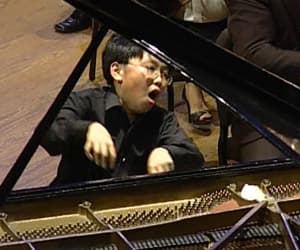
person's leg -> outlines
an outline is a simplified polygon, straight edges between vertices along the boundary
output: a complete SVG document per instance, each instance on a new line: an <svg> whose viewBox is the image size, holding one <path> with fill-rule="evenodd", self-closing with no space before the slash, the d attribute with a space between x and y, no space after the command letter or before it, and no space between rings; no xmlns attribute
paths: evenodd
<svg viewBox="0 0 300 250"><path fill-rule="evenodd" d="M233 148L229 147L229 158L232 152L239 152L238 158L234 159L240 162L244 162L264 160L278 158L283 158L284 154L278 149L274 146L258 132L254 128L250 127L247 123L238 117L234 117L232 120L232 124L231 129L232 134L231 141L234 142L231 146L233 145L238 148Z"/></svg>
<svg viewBox="0 0 300 250"><path fill-rule="evenodd" d="M189 106L190 111L189 118L191 124L195 127L204 130L210 130L210 126L213 118L210 112L202 91L199 87L191 83L185 84L185 97L184 95L185 100ZM226 26L226 20L222 20L218 22L204 23L198 23L186 21L178 20L178 22L195 31L206 38L214 42L220 33Z"/></svg>
<svg viewBox="0 0 300 250"><path fill-rule="evenodd" d="M61 22L59 23L54 26L56 32L63 33L69 33L81 31L87 29L91 24L91 18L85 13L77 9L75 9L71 15Z"/></svg>
<svg viewBox="0 0 300 250"><path fill-rule="evenodd" d="M189 121L195 128L206 130L210 130L210 126L212 119L212 115L209 111L209 109L204 97L202 90L202 89L192 83L186 83L184 89L183 93L183 97L186 102L188 107L188 111Z"/></svg>
<svg viewBox="0 0 300 250"><path fill-rule="evenodd" d="M186 83L186 87L185 85L186 91L186 95L189 101L191 114L199 111L208 111L209 109L207 104L204 98L203 93L201 88L192 83Z"/></svg>

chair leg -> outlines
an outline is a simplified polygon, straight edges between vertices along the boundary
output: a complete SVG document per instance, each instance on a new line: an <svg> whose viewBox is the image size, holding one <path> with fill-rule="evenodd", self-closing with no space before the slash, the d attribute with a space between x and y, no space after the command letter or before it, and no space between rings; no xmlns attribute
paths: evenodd
<svg viewBox="0 0 300 250"><path fill-rule="evenodd" d="M228 126L221 126L220 124L220 132L218 142L218 157L219 165L227 165L227 153L228 135Z"/></svg>
<svg viewBox="0 0 300 250"><path fill-rule="evenodd" d="M171 85L167 87L168 99L168 110L170 111L174 111L174 88L172 83Z"/></svg>
<svg viewBox="0 0 300 250"><path fill-rule="evenodd" d="M218 106L218 110L220 123L220 129L218 143L218 155L219 165L227 165L228 153L228 130L231 123L231 114L226 107L222 104L218 103L217 106Z"/></svg>
<svg viewBox="0 0 300 250"><path fill-rule="evenodd" d="M96 50L90 61L89 75L89 79L92 81L94 81L96 77L96 66L97 56L97 52ZM100 23L93 18L92 21L92 40L95 37L100 28Z"/></svg>

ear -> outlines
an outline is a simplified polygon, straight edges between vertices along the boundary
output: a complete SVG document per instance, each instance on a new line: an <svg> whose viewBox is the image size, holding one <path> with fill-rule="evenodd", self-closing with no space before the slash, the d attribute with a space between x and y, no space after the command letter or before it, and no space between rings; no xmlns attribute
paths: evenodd
<svg viewBox="0 0 300 250"><path fill-rule="evenodd" d="M121 65L117 62L113 62L110 67L110 73L111 75L114 80L114 82L122 83L122 76L123 72L122 65Z"/></svg>

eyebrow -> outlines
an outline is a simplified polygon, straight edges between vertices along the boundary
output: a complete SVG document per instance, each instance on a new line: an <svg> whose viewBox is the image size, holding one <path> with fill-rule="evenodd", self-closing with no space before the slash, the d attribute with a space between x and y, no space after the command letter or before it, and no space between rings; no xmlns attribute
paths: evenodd
<svg viewBox="0 0 300 250"><path fill-rule="evenodd" d="M163 63L157 59L151 59L147 62L144 63L152 63L156 65L160 65L160 68L163 69L169 69L169 66L167 64Z"/></svg>

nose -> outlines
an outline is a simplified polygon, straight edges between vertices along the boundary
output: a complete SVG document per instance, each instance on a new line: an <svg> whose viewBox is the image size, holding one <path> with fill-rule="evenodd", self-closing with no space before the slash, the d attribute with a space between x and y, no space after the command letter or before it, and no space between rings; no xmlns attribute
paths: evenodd
<svg viewBox="0 0 300 250"><path fill-rule="evenodd" d="M158 75L154 78L153 83L160 88L164 87L163 86L162 82L163 84L162 78L160 73L158 74L156 74Z"/></svg>

